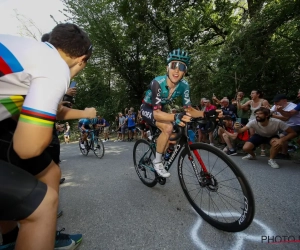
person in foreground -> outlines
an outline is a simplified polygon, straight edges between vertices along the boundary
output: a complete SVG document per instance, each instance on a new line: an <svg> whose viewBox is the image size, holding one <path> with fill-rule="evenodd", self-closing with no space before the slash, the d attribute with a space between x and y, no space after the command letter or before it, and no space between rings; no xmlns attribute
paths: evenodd
<svg viewBox="0 0 300 250"><path fill-rule="evenodd" d="M238 133L242 133L251 128L255 130L255 134L243 145L243 150L249 154L242 159L255 160L256 158L254 151L255 148L262 144L267 144L271 145L270 151L270 155L268 163L272 168L279 168L279 166L274 159L279 150L282 148L284 142L296 136L296 132L285 123L282 121L277 119L271 118L270 110L268 108L260 107L254 112L256 119L251 121L245 126L241 129L241 124L235 123L234 127ZM285 137L279 138L278 133L279 130L285 131L287 135Z"/></svg>
<svg viewBox="0 0 300 250"><path fill-rule="evenodd" d="M75 24L59 24L52 30L49 41L44 43L31 39L6 35L0 35L0 158L0 225L3 241L0 249L32 250L75 249L81 240L81 234L71 239L69 235L59 232L55 233L56 227L59 185L61 174L60 169L46 150L52 139L53 127L55 120L65 120L83 118L91 118L96 116L96 108L87 108L83 110L71 109L63 106L61 100L69 87L70 79L84 68L92 52L91 42L86 33ZM16 226L18 221L21 227Z"/></svg>
<svg viewBox="0 0 300 250"><path fill-rule="evenodd" d="M162 131L157 140L156 156L153 162L156 172L161 176L166 178L170 176L170 173L166 171L162 162L162 155L168 146L168 141L173 130L173 122L180 126L185 126L185 122L189 122L192 117L203 117L204 111L199 111L191 107L190 95L189 92L190 90L188 82L183 79L183 78L187 71L190 61L190 57L187 52L181 49L176 49L169 53L167 60L167 74L165 75L156 77L150 84L149 89L147 90L141 106L141 115L148 125L156 126ZM184 112L176 114L171 114L163 111L164 105L170 103L179 96L181 96L183 101Z"/></svg>

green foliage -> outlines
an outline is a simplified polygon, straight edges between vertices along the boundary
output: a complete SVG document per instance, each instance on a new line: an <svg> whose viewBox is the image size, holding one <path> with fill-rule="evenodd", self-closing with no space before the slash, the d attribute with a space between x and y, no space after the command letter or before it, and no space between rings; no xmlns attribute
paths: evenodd
<svg viewBox="0 0 300 250"><path fill-rule="evenodd" d="M298 89L298 85L300 74L299 64L300 46L300 21L300 0L294 0L209 0L205 1L169 0L150 0L144 1L122 0L113 1L107 0L64 0L66 16L85 29L90 36L94 46L93 56L90 63L81 75L77 76L78 86L78 94L76 98L76 107L81 108L94 105L105 118L112 119L118 111L124 111L124 108L132 106L137 110L141 103L144 92L153 78L166 73L165 63L168 51L177 48L183 48L189 50L192 56L192 62L187 79L191 86L191 97L193 103L198 104L201 97L211 98L213 92L218 96L225 96L234 97L236 90L241 89L247 94L253 89L262 89L270 100L277 92L284 92L292 97Z"/></svg>

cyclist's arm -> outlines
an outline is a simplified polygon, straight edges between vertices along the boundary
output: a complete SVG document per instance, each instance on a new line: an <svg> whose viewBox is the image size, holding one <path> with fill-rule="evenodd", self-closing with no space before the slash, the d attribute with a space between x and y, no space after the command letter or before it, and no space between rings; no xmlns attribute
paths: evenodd
<svg viewBox="0 0 300 250"><path fill-rule="evenodd" d="M96 116L96 112L95 108L85 108L85 110L72 109L62 105L64 103L62 102L58 105L57 118L59 120L68 120L86 118L90 118L90 119Z"/></svg>
<svg viewBox="0 0 300 250"><path fill-rule="evenodd" d="M57 108L61 98L64 94L66 92L69 81L69 71L66 73L67 68L62 68L53 66L50 71L48 70L44 70L52 77L37 77L32 79L27 95L23 104L19 120L13 139L13 143L14 149L21 159L26 159L40 155L50 143L52 139L53 126L56 119ZM40 69L42 72L43 68Z"/></svg>
<svg viewBox="0 0 300 250"><path fill-rule="evenodd" d="M190 89L189 84L185 81L184 81L181 83L184 87L184 89L182 93L182 99L184 110L190 114L187 115L190 115L194 118L202 117L204 116L204 112L196 109L191 106L190 93Z"/></svg>
<svg viewBox="0 0 300 250"><path fill-rule="evenodd" d="M152 94L152 99L153 115L155 120L160 122L167 121L171 122L174 121L174 114L170 114L162 111L161 96L161 88L159 84L156 80L153 80L150 85L151 90Z"/></svg>
<svg viewBox="0 0 300 250"><path fill-rule="evenodd" d="M196 109L192 107L189 107L184 110L187 112L194 118L204 117L204 112Z"/></svg>
<svg viewBox="0 0 300 250"><path fill-rule="evenodd" d="M181 83L184 89L183 88L182 95L182 103L184 108L192 107L191 106L190 93L190 89L189 84L185 81L183 80Z"/></svg>

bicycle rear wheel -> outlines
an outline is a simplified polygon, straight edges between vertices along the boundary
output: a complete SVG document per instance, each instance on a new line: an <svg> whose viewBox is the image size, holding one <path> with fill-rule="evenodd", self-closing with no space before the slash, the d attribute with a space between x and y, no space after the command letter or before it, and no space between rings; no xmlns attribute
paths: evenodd
<svg viewBox="0 0 300 250"><path fill-rule="evenodd" d="M226 155L218 149L212 146L200 143L195 143L190 145L192 152L193 160L189 160L188 153L188 149L184 149L181 153L178 162L178 173L181 185L185 195L192 206L203 219L213 226L221 230L232 232L238 232L247 228L251 223L253 219L255 211L254 197L250 185L236 164ZM193 166L193 161L197 170L196 175ZM208 172L204 172L202 166L204 166ZM203 165L199 164L202 160ZM196 154L200 155L199 159Z"/></svg>
<svg viewBox="0 0 300 250"><path fill-rule="evenodd" d="M153 147L151 147L150 143L143 139L138 139L135 143L133 150L133 159L136 172L140 179L146 186L151 187L155 186L157 183L157 175L152 162L155 158L155 152Z"/></svg>
<svg viewBox="0 0 300 250"><path fill-rule="evenodd" d="M101 139L97 138L99 137L94 137L94 141L93 150L94 154L99 158L102 158L104 155L105 151L104 144Z"/></svg>
<svg viewBox="0 0 300 250"><path fill-rule="evenodd" d="M81 153L85 156L87 156L89 151L85 148L86 149L82 149L81 146L81 141L79 138L79 148Z"/></svg>

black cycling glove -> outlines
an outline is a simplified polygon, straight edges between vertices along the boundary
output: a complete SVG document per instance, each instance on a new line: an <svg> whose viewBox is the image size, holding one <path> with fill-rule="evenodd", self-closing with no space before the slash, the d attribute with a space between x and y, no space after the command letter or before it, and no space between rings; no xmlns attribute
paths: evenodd
<svg viewBox="0 0 300 250"><path fill-rule="evenodd" d="M178 113L174 115L174 120L177 125L179 125L181 121L181 119L182 119L185 114L186 116L186 112L180 112L182 113Z"/></svg>

